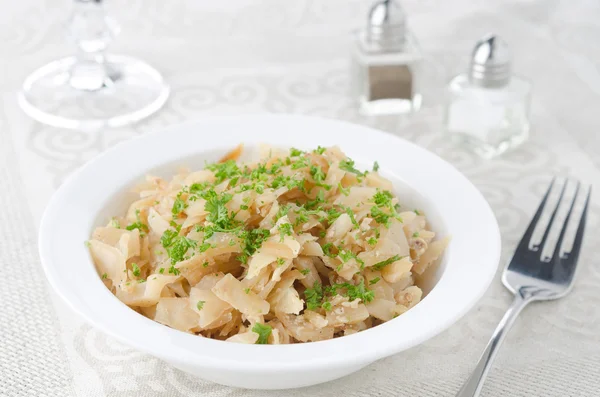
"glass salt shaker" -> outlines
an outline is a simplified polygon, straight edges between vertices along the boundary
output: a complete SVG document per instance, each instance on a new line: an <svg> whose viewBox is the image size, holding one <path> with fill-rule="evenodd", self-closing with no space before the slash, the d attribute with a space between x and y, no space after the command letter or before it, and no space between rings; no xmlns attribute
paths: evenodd
<svg viewBox="0 0 600 397"><path fill-rule="evenodd" d="M352 68L353 90L358 99L361 113L370 115L387 114L397 114L414 112L420 108L422 99L418 80L421 52L415 39L407 27L405 12L398 3L392 0L380 0L374 4L370 10L366 28L356 33L352 62Z"/></svg>
<svg viewBox="0 0 600 397"><path fill-rule="evenodd" d="M484 158L492 158L526 141L529 133L529 116L532 85L529 81L511 74L510 59L508 47L497 35L488 35L477 42L472 54L469 70L453 78L448 85L448 100L445 117L445 126L448 133L452 134L453 139L463 144Z"/></svg>

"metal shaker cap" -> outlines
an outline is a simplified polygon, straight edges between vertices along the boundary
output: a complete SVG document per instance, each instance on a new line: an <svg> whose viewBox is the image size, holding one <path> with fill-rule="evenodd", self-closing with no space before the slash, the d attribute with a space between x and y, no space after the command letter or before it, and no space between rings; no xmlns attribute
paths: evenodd
<svg viewBox="0 0 600 397"><path fill-rule="evenodd" d="M406 13L396 1L392 0L378 0L371 8L369 12L365 38L368 43L376 45L385 50L399 50L404 47L406 40L406 33L407 29L406 22Z"/></svg>
<svg viewBox="0 0 600 397"><path fill-rule="evenodd" d="M477 42L472 53L469 72L469 79L472 84L484 87L493 88L503 87L509 83L511 75L510 56L508 45L500 38L496 35L491 34L485 36Z"/></svg>

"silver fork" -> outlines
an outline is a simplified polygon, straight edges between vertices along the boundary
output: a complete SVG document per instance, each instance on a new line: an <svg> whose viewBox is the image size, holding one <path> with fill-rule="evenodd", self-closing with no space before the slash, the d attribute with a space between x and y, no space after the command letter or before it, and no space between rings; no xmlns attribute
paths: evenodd
<svg viewBox="0 0 600 397"><path fill-rule="evenodd" d="M455 397L476 397L480 394L485 378L500 347L508 331L523 308L532 301L557 299L566 295L572 288L576 267L582 244L588 207L591 193L590 186L570 252L561 253L561 246L567 233L567 229L580 189L580 185L577 181L574 195L551 257L542 257L542 251L550 233L551 228L563 200L568 181L566 180L562 189L557 203L551 215L541 240L538 244L531 245L532 236L541 217L555 182L553 179L540 205L519 244L512 259L503 274L502 279L503 283L516 297L497 327L472 374Z"/></svg>

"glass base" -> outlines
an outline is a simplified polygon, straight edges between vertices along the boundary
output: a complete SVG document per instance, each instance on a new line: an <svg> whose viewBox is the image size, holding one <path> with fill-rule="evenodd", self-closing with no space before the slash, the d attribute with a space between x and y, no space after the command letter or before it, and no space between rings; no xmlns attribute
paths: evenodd
<svg viewBox="0 0 600 397"><path fill-rule="evenodd" d="M160 73L146 63L130 57L113 55L107 57L103 64L92 62L81 62L75 57L69 57L54 61L40 68L27 77L18 96L18 102L24 112L37 121L60 128L91 130L107 127L117 127L136 122L153 114L165 104L170 92Z"/></svg>
<svg viewBox="0 0 600 397"><path fill-rule="evenodd" d="M455 132L451 132L453 141L471 151L486 159L490 159L498 156L510 150L519 146L527 140L529 136L529 128L527 127L517 133L515 133L507 136L503 139L498 140L494 142L488 142L477 138L470 134Z"/></svg>
<svg viewBox="0 0 600 397"><path fill-rule="evenodd" d="M365 98L360 98L360 112L365 115L382 115L405 114L412 113L418 111L421 106L422 98L420 94L416 94L411 101L411 99L382 99L369 101Z"/></svg>

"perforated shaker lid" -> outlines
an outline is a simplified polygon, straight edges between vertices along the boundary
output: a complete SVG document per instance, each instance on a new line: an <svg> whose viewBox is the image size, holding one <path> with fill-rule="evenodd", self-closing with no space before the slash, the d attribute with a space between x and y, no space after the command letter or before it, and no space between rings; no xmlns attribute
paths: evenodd
<svg viewBox="0 0 600 397"><path fill-rule="evenodd" d="M496 35L490 34L485 36L477 42L472 53L469 72L469 79L472 84L492 88L498 88L508 84L511 76L510 53L507 44L500 38Z"/></svg>
<svg viewBox="0 0 600 397"><path fill-rule="evenodd" d="M406 13L397 1L391 0L379 0L370 8L366 30L366 40L371 44L375 44L386 50L398 50L404 47L406 40L406 32L407 28L406 19Z"/></svg>

